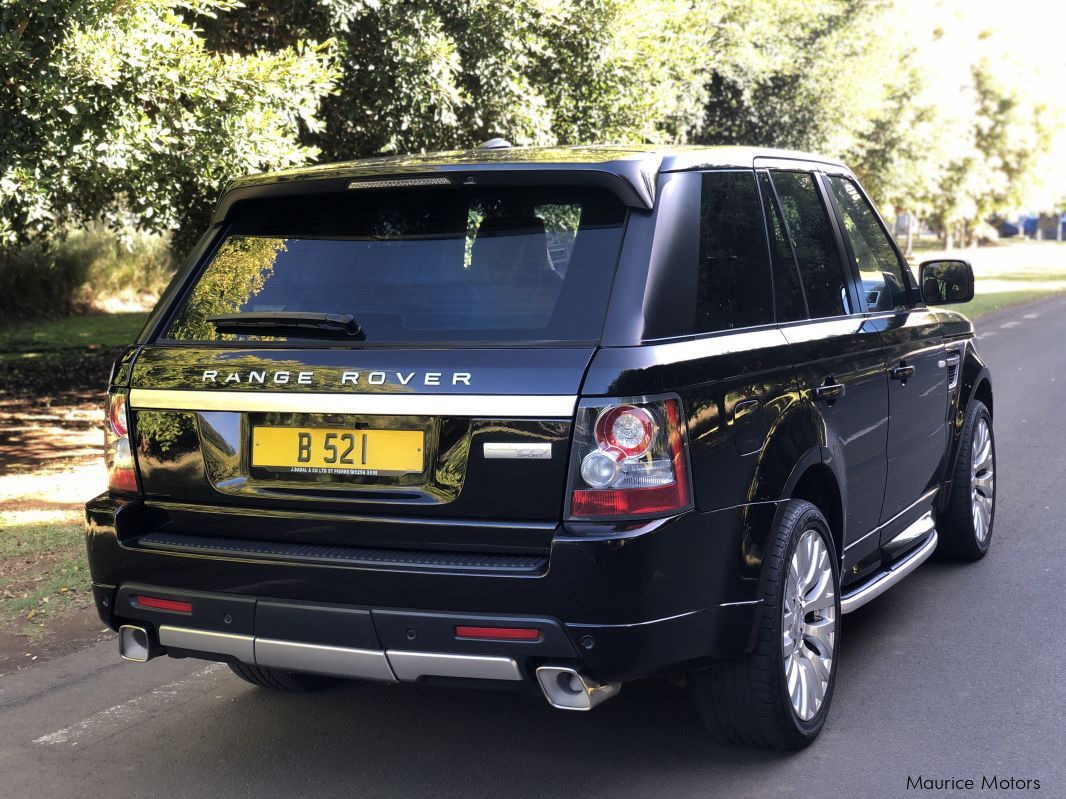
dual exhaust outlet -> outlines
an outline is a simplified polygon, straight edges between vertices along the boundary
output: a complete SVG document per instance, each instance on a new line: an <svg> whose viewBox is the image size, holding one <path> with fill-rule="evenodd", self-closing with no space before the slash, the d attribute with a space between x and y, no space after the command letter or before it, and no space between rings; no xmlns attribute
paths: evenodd
<svg viewBox="0 0 1066 799"><path fill-rule="evenodd" d="M603 683L572 667L546 665L536 668L536 677L545 699L554 708L567 710L588 711L620 692L621 683ZM119 630L120 656L127 661L142 663L164 653L152 629L136 625L122 625ZM463 675L461 671L453 676L479 676L475 673ZM311 667L306 671L315 672Z"/></svg>

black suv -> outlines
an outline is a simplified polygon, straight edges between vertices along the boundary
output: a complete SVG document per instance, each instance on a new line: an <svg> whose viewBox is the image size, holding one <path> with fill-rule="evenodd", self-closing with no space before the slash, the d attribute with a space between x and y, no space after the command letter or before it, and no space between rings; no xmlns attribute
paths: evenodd
<svg viewBox="0 0 1066 799"><path fill-rule="evenodd" d="M617 693L623 682L652 675L684 674L705 725L734 742L791 749L812 741L823 725L833 692L842 617L897 583L934 552L975 560L990 546L995 500L991 382L964 316L929 306L969 300L974 276L965 261L926 262L918 283L848 168L812 155L740 148L493 148L464 153L369 160L238 179L223 195L208 231L114 371L109 388L107 459L110 490L87 504L88 551L98 612L120 635L122 657L142 662L160 654L225 661L248 682L288 690L319 688L338 679L463 682L538 689L553 707L585 711Z"/></svg>

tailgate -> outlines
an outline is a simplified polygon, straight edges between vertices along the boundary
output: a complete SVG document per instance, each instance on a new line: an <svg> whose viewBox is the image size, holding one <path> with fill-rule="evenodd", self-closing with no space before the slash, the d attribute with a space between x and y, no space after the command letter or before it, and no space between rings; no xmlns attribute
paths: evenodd
<svg viewBox="0 0 1066 799"><path fill-rule="evenodd" d="M558 522L563 508L571 421L580 384L594 349L590 347L436 350L227 349L153 346L142 349L133 367L130 398L133 434L143 490L150 506L170 510L168 517L188 517L191 506L228 508L226 525L239 526L231 510L267 511L293 520L278 536L316 543L338 543L321 514L386 516L414 521L446 520ZM549 542L553 525L537 525L507 541L539 546ZM429 535L438 543L450 543L447 524ZM218 519L203 521L217 535Z"/></svg>

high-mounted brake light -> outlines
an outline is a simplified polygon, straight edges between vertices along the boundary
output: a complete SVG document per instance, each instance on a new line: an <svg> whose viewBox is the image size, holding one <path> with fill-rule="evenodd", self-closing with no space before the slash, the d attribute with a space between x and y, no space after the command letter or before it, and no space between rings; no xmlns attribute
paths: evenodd
<svg viewBox="0 0 1066 799"><path fill-rule="evenodd" d="M125 394L110 394L108 400L105 429L105 464L107 469L109 490L124 493L136 493L138 489L136 470L129 439L129 420Z"/></svg>
<svg viewBox="0 0 1066 799"><path fill-rule="evenodd" d="M679 398L672 396L665 398L637 398L600 401L586 400L579 406L572 453L569 492L569 518L576 519L645 517L679 512L690 505L688 458L684 422Z"/></svg>

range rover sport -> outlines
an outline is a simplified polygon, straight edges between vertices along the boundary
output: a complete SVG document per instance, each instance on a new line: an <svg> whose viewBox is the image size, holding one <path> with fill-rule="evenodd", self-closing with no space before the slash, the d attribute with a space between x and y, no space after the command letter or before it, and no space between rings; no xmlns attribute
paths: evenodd
<svg viewBox="0 0 1066 799"><path fill-rule="evenodd" d="M976 560L988 550L995 512L992 384L965 317L935 306L972 298L973 273L963 261L924 262L917 282L853 174L839 163L804 154L741 148L492 148L464 153L377 159L244 178L227 187L206 233L112 373L105 444L110 488L87 504L87 543L96 607L130 661L165 655L223 661L250 683L285 690L320 689L340 679L474 683L538 691L553 707L588 711L639 677L682 674L705 726L734 743L798 749L818 736L830 707L841 641L841 618L896 584L933 554Z"/></svg>

